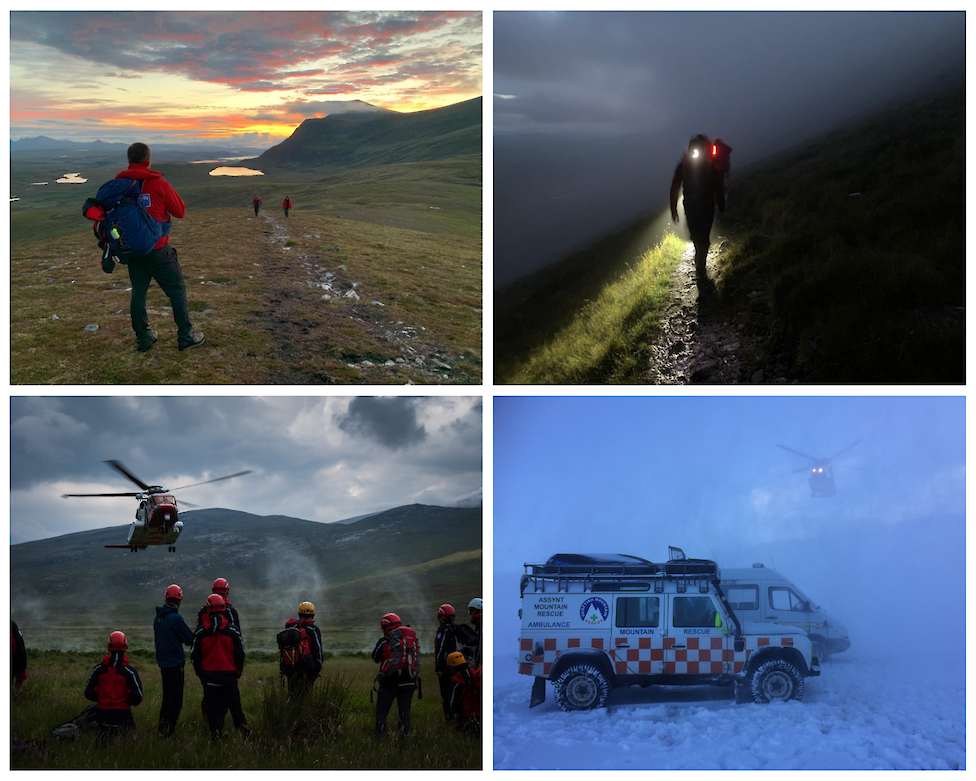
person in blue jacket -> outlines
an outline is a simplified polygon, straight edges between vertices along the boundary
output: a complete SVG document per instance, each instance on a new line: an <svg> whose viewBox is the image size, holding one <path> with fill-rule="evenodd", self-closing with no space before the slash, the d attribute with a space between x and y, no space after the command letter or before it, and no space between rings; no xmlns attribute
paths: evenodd
<svg viewBox="0 0 976 781"><path fill-rule="evenodd" d="M193 634L179 613L183 593L179 585L173 584L166 589L164 605L156 608L156 617L154 623L156 658L162 677L162 701L159 719L159 732L162 737L170 737L174 732L183 701L185 653L182 646L192 644Z"/></svg>

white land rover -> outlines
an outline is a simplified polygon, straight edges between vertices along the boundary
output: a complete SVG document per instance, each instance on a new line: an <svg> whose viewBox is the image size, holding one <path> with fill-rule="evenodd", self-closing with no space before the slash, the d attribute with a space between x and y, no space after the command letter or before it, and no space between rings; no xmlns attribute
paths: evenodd
<svg viewBox="0 0 976 781"><path fill-rule="evenodd" d="M582 710L606 706L612 689L625 686L735 684L736 701L769 702L803 698L805 677L820 675L819 660L812 656L812 645L804 630L767 623L740 622L722 591L720 570L714 561L686 559L682 550L670 547L671 559L662 565L632 556L559 554L542 564L526 564L521 581L522 608L519 654L520 673L535 676L530 708L545 701L545 680L552 681L556 702L562 710Z"/></svg>

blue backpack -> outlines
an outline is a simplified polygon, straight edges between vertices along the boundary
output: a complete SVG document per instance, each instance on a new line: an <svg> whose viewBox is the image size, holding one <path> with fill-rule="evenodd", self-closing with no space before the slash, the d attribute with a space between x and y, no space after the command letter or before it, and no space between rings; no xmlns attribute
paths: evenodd
<svg viewBox="0 0 976 781"><path fill-rule="evenodd" d="M150 196L142 194L142 179L113 179L101 186L94 199L89 198L83 207L84 216L95 221L94 231L100 247L106 252L103 261L110 257L124 263L128 257L148 254L162 237L169 234L171 226L169 222L160 222L150 215L147 209Z"/></svg>

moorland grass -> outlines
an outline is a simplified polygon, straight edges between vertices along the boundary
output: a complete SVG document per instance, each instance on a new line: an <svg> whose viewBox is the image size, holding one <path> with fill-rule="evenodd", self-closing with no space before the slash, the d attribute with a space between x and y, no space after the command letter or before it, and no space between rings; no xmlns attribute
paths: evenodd
<svg viewBox="0 0 976 781"><path fill-rule="evenodd" d="M588 303L567 326L554 335L550 341L530 353L524 363L519 364L511 374L500 379L504 383L537 384L624 383L633 381L645 368L654 335L659 327L662 309L669 297L674 269L685 249L685 243L672 233L665 236L658 246L643 253L632 268L602 289L595 299Z"/></svg>
<svg viewBox="0 0 976 781"><path fill-rule="evenodd" d="M400 740L392 734L376 742L373 730L374 703L369 702L376 666L366 654L329 656L305 707L295 706L284 694L273 654L249 654L239 688L251 735L246 741L238 735L228 714L221 743L211 746L208 728L201 714L202 688L191 668L187 668L183 707L175 736L165 740L158 737L157 726L161 695L159 672L151 652L133 652L129 661L139 672L146 699L132 711L137 727L133 737L98 744L93 735L84 733L73 741L51 737L51 729L77 715L88 704L83 695L86 678L102 655L29 651L27 687L11 696L11 735L30 747L10 754L12 769L367 769L476 769L482 767L481 741L461 733L445 722L430 656L421 659L424 699L413 698L410 737ZM387 723L389 731L396 733L396 708Z"/></svg>

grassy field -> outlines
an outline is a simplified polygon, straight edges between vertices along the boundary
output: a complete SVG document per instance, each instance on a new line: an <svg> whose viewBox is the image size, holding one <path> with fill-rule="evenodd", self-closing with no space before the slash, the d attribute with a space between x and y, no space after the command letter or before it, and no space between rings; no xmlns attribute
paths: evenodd
<svg viewBox="0 0 976 781"><path fill-rule="evenodd" d="M151 326L160 332L160 342L147 354L137 354L128 316L128 276L124 266L104 275L88 221L81 216L80 205L98 186L47 185L11 207L11 381L15 384L184 384L477 383L481 381L482 306L480 158L382 167L327 175L277 174L260 181L208 177L209 165L167 165L167 176L187 202L187 217L175 223L171 237L185 274L193 326L208 335L205 347L179 354L169 301L154 284L148 298ZM24 164L12 177L18 181L44 181L43 172ZM122 166L86 172L92 183L102 183ZM256 219L249 205L254 192L261 192L267 206ZM287 221L278 205L286 193L296 205ZM328 295L321 286L327 272L332 290Z"/></svg>
<svg viewBox="0 0 976 781"><path fill-rule="evenodd" d="M645 370L650 344L658 327L661 309L668 299L674 269L684 252L686 243L670 233L658 246L643 253L635 266L607 285L546 343L533 349L523 361L514 360L499 368L499 382L522 384L626 383L633 380Z"/></svg>
<svg viewBox="0 0 976 781"><path fill-rule="evenodd" d="M164 741L158 737L157 728L161 696L159 672L152 652L138 651L128 655L140 676L146 698L132 711L137 727L134 737L100 744L87 732L72 741L51 737L51 729L77 715L88 703L83 694L88 675L102 655L29 651L27 685L11 697L11 736L28 744L28 750L11 752L11 769L421 769L476 769L482 766L481 740L459 732L444 721L440 695L430 656L423 657L420 665L425 698L412 700L410 737L402 740L394 736L397 724L396 710L387 721L391 734L377 742L373 732L374 704L370 704L370 692L377 668L367 654L328 657L307 707L297 708L282 695L276 656L249 653L239 688L251 735L243 741L226 716L223 741L214 747L210 742L208 726L201 715L202 688L191 667L187 667L183 707L175 736Z"/></svg>

